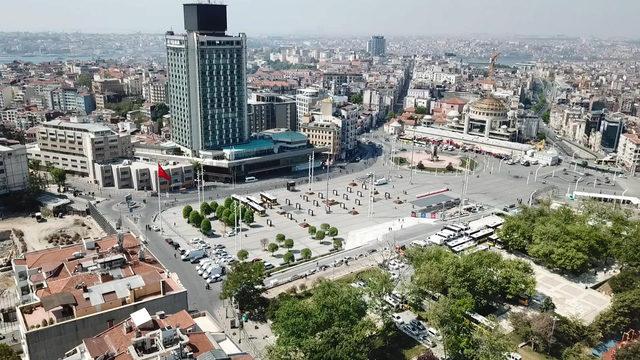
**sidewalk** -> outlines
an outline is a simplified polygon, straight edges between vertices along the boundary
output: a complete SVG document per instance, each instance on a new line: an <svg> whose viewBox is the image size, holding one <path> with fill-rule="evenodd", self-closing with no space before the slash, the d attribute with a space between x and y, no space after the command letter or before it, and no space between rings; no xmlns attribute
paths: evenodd
<svg viewBox="0 0 640 360"><path fill-rule="evenodd" d="M299 288L301 284L308 288L312 287L317 280L322 279L334 280L345 276L354 273L376 266L379 262L378 256L370 255L359 259L350 261L348 265L342 265L338 267L330 267L323 271L318 271L313 274L303 278L280 285L270 289L264 293L265 297L272 299L292 288Z"/></svg>

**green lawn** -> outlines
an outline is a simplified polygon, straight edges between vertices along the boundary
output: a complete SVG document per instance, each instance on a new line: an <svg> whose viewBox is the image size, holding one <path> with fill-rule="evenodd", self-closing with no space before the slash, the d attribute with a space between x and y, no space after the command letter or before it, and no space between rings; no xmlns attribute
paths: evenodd
<svg viewBox="0 0 640 360"><path fill-rule="evenodd" d="M403 359L407 360L412 359L422 354L427 348L410 337L396 329L388 340L388 347L381 349L371 356L371 360L399 360Z"/></svg>
<svg viewBox="0 0 640 360"><path fill-rule="evenodd" d="M517 351L523 358L523 360L551 360L556 359L545 355L531 350L531 346L524 346L526 347L516 349ZM516 334L512 333L508 335L514 347L517 347L522 341Z"/></svg>

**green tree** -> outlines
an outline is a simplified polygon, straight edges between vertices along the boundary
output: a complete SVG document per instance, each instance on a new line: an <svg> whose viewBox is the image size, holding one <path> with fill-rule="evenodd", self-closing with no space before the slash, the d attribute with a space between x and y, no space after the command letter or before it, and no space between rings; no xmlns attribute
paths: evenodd
<svg viewBox="0 0 640 360"><path fill-rule="evenodd" d="M388 120L392 119L396 117L396 113L392 111L388 113L386 119Z"/></svg>
<svg viewBox="0 0 640 360"><path fill-rule="evenodd" d="M28 168L31 170L36 171L40 170L41 165L41 161L36 159L33 159L28 161Z"/></svg>
<svg viewBox="0 0 640 360"><path fill-rule="evenodd" d="M420 160L416 166L417 169L420 170L424 170L425 168L425 166L422 161L421 162Z"/></svg>
<svg viewBox="0 0 640 360"><path fill-rule="evenodd" d="M468 352L471 358L481 360L505 360L505 355L503 354L513 351L514 347L510 342L506 335L502 332L499 326L496 326L493 330L481 327L477 327L473 332L471 339L471 348Z"/></svg>
<svg viewBox="0 0 640 360"><path fill-rule="evenodd" d="M157 103L152 106L151 111L151 118L153 121L157 121L161 120L163 116L169 114L169 108L166 104L162 103Z"/></svg>
<svg viewBox="0 0 640 360"><path fill-rule="evenodd" d="M326 232L330 227L331 226L327 223L323 223L320 225L320 229Z"/></svg>
<svg viewBox="0 0 640 360"><path fill-rule="evenodd" d="M225 225L230 227L238 225L236 223L235 215L234 213L230 213L224 220Z"/></svg>
<svg viewBox="0 0 640 360"><path fill-rule="evenodd" d="M348 285L335 282L320 281L309 298L304 299L289 297L281 301L275 313L273 321L273 330L277 337L276 343L268 350L268 357L275 360L294 359L303 359L318 360L323 359L348 360L363 360L367 359L376 330L375 324L367 316L367 305L360 295L358 290Z"/></svg>
<svg viewBox="0 0 640 360"><path fill-rule="evenodd" d="M308 233L311 235L315 235L315 234L317 230L315 226L309 226L308 229Z"/></svg>
<svg viewBox="0 0 640 360"><path fill-rule="evenodd" d="M315 236L316 240L318 240L322 241L325 237L325 232L322 230L318 230L317 232L316 230Z"/></svg>
<svg viewBox="0 0 640 360"><path fill-rule="evenodd" d="M203 219L200 224L200 229L203 234L208 235L211 231L212 230L211 221L208 219Z"/></svg>
<svg viewBox="0 0 640 360"><path fill-rule="evenodd" d="M262 289L265 276L264 271L264 265L260 262L237 262L232 267L223 283L221 295L221 299L227 299L234 298L241 312L248 311L264 312L266 306L266 302L262 295Z"/></svg>
<svg viewBox="0 0 640 360"><path fill-rule="evenodd" d="M223 221L224 219L224 213L226 210L224 206L218 206L215 211L215 215L217 219Z"/></svg>
<svg viewBox="0 0 640 360"><path fill-rule="evenodd" d="M21 359L19 355L8 345L3 343L0 343L0 359L5 360L19 360Z"/></svg>
<svg viewBox="0 0 640 360"><path fill-rule="evenodd" d="M609 308L603 312L599 314L593 324L594 329L599 329L606 338L612 338L620 336L623 332L629 329L635 329L640 328L640 287L633 290L618 294L614 296Z"/></svg>
<svg viewBox="0 0 640 360"><path fill-rule="evenodd" d="M291 251L287 251L283 256L283 260L285 264L289 264L294 262L295 261L295 257L293 253Z"/></svg>
<svg viewBox="0 0 640 360"><path fill-rule="evenodd" d="M281 243L285 241L285 235L280 233L278 235L277 233L275 239L277 243Z"/></svg>
<svg viewBox="0 0 640 360"><path fill-rule="evenodd" d="M234 203L233 199L230 197L226 197L224 201L224 207L228 209L231 208L232 204Z"/></svg>
<svg viewBox="0 0 640 360"><path fill-rule="evenodd" d="M337 250L342 248L343 244L343 243L342 239L338 238L334 238L333 241L333 248Z"/></svg>
<svg viewBox="0 0 640 360"><path fill-rule="evenodd" d="M207 202L202 202L200 206L200 211L203 215L207 216L211 214L212 210L210 206Z"/></svg>
<svg viewBox="0 0 640 360"><path fill-rule="evenodd" d="M338 235L338 229L335 227L330 227L327 232L328 236L334 237Z"/></svg>
<svg viewBox="0 0 640 360"><path fill-rule="evenodd" d="M294 240L289 238L284 241L284 247L288 249L292 249L294 246Z"/></svg>
<svg viewBox="0 0 640 360"><path fill-rule="evenodd" d="M254 223L254 211L250 210L247 210L243 212L243 222L249 225L253 223Z"/></svg>
<svg viewBox="0 0 640 360"><path fill-rule="evenodd" d="M427 114L427 108L419 106L415 108L415 113L418 114L424 115Z"/></svg>
<svg viewBox="0 0 640 360"><path fill-rule="evenodd" d="M93 87L92 86L93 77L91 75L87 74L80 74L77 79L76 81L76 85L79 86L83 86L89 88Z"/></svg>
<svg viewBox="0 0 640 360"><path fill-rule="evenodd" d="M222 212L222 216L220 216L224 219L228 218L231 214L232 216L232 211L228 208L223 208Z"/></svg>
<svg viewBox="0 0 640 360"><path fill-rule="evenodd" d="M617 350L615 357L615 360L635 360L640 359L640 341L635 341L637 342L632 343Z"/></svg>
<svg viewBox="0 0 640 360"><path fill-rule="evenodd" d="M210 204L210 208L212 209L212 212L216 212L217 209L219 205L216 201L212 201Z"/></svg>
<svg viewBox="0 0 640 360"><path fill-rule="evenodd" d="M312 255L312 251L308 248L303 248L301 251L301 255L304 260L308 260L311 259Z"/></svg>
<svg viewBox="0 0 640 360"><path fill-rule="evenodd" d="M191 212L189 216L189 223L196 227L200 227L201 223L203 220L203 218L198 211L195 210Z"/></svg>
<svg viewBox="0 0 640 360"><path fill-rule="evenodd" d="M279 248L278 244L274 243L269 243L267 250L271 253L272 257L273 255Z"/></svg>
<svg viewBox="0 0 640 360"><path fill-rule="evenodd" d="M363 100L363 96L360 94L354 94L349 97L349 101L354 104L362 104Z"/></svg>
<svg viewBox="0 0 640 360"><path fill-rule="evenodd" d="M237 252L237 258L241 261L243 261L247 259L249 254L247 250L242 249Z"/></svg>
<svg viewBox="0 0 640 360"><path fill-rule="evenodd" d="M183 208L182 213L184 219L189 219L189 217L193 209L190 205L188 205Z"/></svg>
<svg viewBox="0 0 640 360"><path fill-rule="evenodd" d="M460 292L442 297L436 302L429 307L427 316L431 323L439 330L443 337L443 343L445 351L451 360L466 360L472 347L473 326L468 318L467 313L473 310L474 304L472 297L468 294Z"/></svg>
<svg viewBox="0 0 640 360"><path fill-rule="evenodd" d="M66 182L66 171L63 169L53 167L49 172L51 176L53 181L57 186L59 192L65 186Z"/></svg>

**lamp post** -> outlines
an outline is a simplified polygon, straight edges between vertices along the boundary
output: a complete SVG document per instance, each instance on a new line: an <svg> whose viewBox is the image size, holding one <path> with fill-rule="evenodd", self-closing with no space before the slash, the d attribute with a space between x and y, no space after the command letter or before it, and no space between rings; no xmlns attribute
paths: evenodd
<svg viewBox="0 0 640 360"><path fill-rule="evenodd" d="M582 180L582 177L579 177L576 181L576 183L574 189L574 194L577 190L578 183Z"/></svg>

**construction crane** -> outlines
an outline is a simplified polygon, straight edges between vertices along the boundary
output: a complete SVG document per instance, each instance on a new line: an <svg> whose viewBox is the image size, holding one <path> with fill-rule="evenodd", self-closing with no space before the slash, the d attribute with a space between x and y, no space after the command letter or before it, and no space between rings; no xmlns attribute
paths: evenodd
<svg viewBox="0 0 640 360"><path fill-rule="evenodd" d="M492 80L495 72L495 68L496 62L501 53L497 52L496 52L491 55L490 60L489 68L488 73L488 80Z"/></svg>

